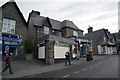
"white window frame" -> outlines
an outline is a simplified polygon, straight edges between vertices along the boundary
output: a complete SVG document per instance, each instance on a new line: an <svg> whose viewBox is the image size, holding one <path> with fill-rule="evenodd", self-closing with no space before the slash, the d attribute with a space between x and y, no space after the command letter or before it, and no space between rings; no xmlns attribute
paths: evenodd
<svg viewBox="0 0 120 80"><path fill-rule="evenodd" d="M16 21L14 20L9 19L5 18L3 18L3 23L2 32L8 33L15 34L15 29ZM13 33L12 31L13 29Z"/></svg>
<svg viewBox="0 0 120 80"><path fill-rule="evenodd" d="M73 31L73 35L78 37L78 31Z"/></svg>
<svg viewBox="0 0 120 80"><path fill-rule="evenodd" d="M44 34L47 35L49 34L49 27L45 26L44 27ZM47 29L47 30L46 31L46 29Z"/></svg>

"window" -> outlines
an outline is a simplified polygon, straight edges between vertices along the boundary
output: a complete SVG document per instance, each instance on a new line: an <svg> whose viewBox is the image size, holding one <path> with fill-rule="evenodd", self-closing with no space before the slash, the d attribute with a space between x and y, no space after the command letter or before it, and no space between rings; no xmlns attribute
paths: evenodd
<svg viewBox="0 0 120 80"><path fill-rule="evenodd" d="M113 49L113 53L116 52L116 47L112 47Z"/></svg>
<svg viewBox="0 0 120 80"><path fill-rule="evenodd" d="M61 31L60 33L58 30L57 35L61 37Z"/></svg>
<svg viewBox="0 0 120 80"><path fill-rule="evenodd" d="M77 31L73 31L73 35L78 37L78 32Z"/></svg>
<svg viewBox="0 0 120 80"><path fill-rule="evenodd" d="M105 46L103 46L102 51L102 53L105 53L106 51Z"/></svg>
<svg viewBox="0 0 120 80"><path fill-rule="evenodd" d="M45 25L44 30L44 34L47 35L49 34L49 27L46 27Z"/></svg>
<svg viewBox="0 0 120 80"><path fill-rule="evenodd" d="M16 21L4 18L3 19L3 23L2 32L8 33L15 34L15 27Z"/></svg>

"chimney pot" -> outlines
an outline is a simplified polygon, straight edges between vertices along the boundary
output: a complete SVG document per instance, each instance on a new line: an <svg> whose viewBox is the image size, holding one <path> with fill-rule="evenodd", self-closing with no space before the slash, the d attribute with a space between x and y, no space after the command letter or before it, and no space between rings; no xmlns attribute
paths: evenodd
<svg viewBox="0 0 120 80"><path fill-rule="evenodd" d="M89 24L88 33L93 32L93 27L89 27L91 26Z"/></svg>

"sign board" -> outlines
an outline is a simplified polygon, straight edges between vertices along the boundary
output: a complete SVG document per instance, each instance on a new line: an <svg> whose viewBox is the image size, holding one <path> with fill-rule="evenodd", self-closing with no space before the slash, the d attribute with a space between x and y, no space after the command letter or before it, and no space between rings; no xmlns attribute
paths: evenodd
<svg viewBox="0 0 120 80"><path fill-rule="evenodd" d="M57 40L55 43L55 46L67 47L69 47L69 44L63 43L59 43Z"/></svg>
<svg viewBox="0 0 120 80"><path fill-rule="evenodd" d="M21 42L22 42L22 39L21 38L17 38L5 37L3 35L2 40L14 41Z"/></svg>

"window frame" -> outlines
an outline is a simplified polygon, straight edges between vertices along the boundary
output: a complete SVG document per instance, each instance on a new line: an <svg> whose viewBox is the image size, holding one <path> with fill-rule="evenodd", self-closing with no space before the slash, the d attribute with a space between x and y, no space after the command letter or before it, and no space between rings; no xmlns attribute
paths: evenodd
<svg viewBox="0 0 120 80"><path fill-rule="evenodd" d="M45 26L44 27L44 35L49 35L50 30L49 27ZM47 30L46 31L46 29L47 29Z"/></svg>
<svg viewBox="0 0 120 80"><path fill-rule="evenodd" d="M13 34L15 34L15 26L16 28L15 24L16 26L16 21L11 19L5 18L3 18L3 19L2 32Z"/></svg>
<svg viewBox="0 0 120 80"><path fill-rule="evenodd" d="M78 31L74 30L73 32L73 36L79 37L78 36ZM77 35L76 36L76 34L77 34Z"/></svg>

